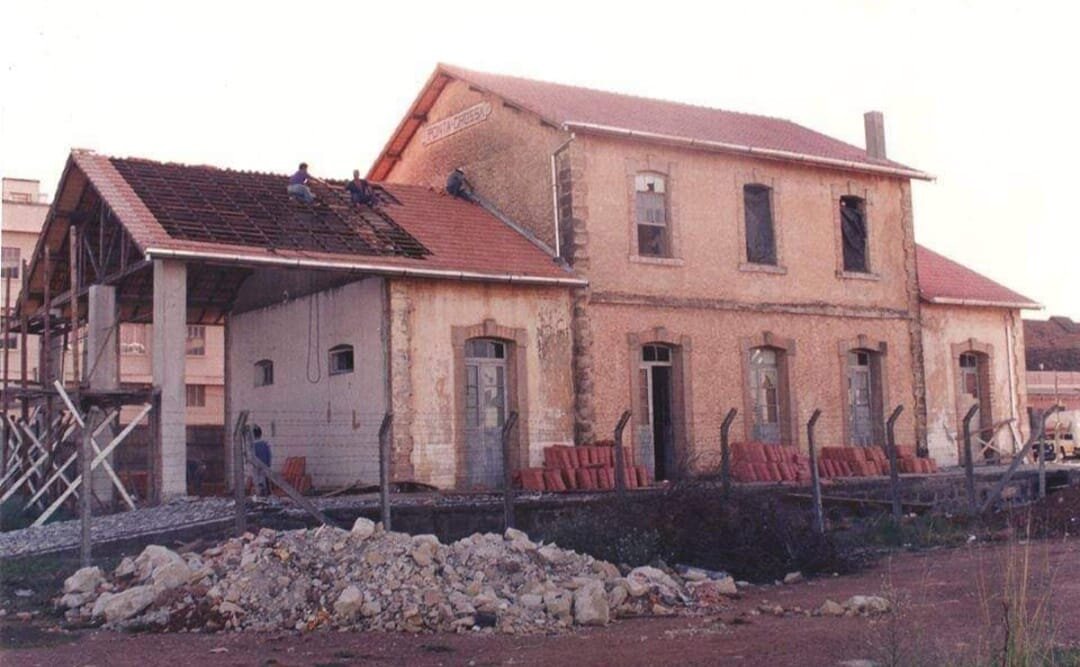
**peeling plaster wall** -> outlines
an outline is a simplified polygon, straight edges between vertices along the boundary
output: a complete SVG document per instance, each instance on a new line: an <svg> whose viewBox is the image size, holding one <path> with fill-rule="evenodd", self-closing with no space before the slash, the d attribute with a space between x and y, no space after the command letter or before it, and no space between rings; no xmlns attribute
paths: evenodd
<svg viewBox="0 0 1080 667"><path fill-rule="evenodd" d="M415 479L445 488L455 486L460 475L457 464L463 406L464 378L455 378L455 355L461 356L464 349L455 349L455 329L471 328L472 334L485 335L485 322L492 335L518 330L523 337L517 353L522 355L524 404L517 406L522 415L518 426L528 447L520 462L540 466L543 446L573 441L570 318L570 295L567 289L472 283L394 280L390 288L393 402L395 417L395 464L399 471L411 469Z"/></svg>
<svg viewBox="0 0 1080 667"><path fill-rule="evenodd" d="M230 323L231 372L229 392L233 415L245 409L251 411L249 423L259 424L272 447L273 467L279 471L288 456L304 456L315 486L332 487L358 481L378 483L378 427L386 409L384 349L382 343L383 279L370 278L233 316ZM331 376L328 372L328 349L341 343L354 346L354 372ZM274 382L272 386L254 387L255 363L265 358L274 361Z"/></svg>
<svg viewBox="0 0 1080 667"><path fill-rule="evenodd" d="M429 125L484 101L491 103L492 112L486 120L425 146L421 141L422 129L417 133L391 171L386 181L426 185L439 189L443 188L453 168L462 167L477 192L494 203L513 220L529 229L552 248L555 244L550 156L570 135L541 122L535 115L504 105L499 98L472 88L457 79L446 87L429 113Z"/></svg>
<svg viewBox="0 0 1080 667"><path fill-rule="evenodd" d="M962 442L961 419L964 415L958 413L957 394L959 388L957 347L974 338L977 344L989 346L991 359L991 409L993 422L1014 417L1023 442L1030 432L1026 413L1027 396L1023 370L1025 366L1023 333L1018 311L1000 308L981 308L924 304L922 308L922 330L926 372L928 419L928 443L930 454L943 464L952 465L960 463L959 449ZM997 447L1011 449L1015 439L1012 429L1006 429L997 437ZM1009 352L1009 338L1013 344L1011 356Z"/></svg>

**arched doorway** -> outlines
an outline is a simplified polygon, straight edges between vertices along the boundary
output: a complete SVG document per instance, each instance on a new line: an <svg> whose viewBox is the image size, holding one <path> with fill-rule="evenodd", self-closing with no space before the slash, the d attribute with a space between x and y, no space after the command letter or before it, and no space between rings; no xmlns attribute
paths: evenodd
<svg viewBox="0 0 1080 667"><path fill-rule="evenodd" d="M651 438L654 476L657 480L669 479L677 472L675 433L675 394L673 362L675 356L673 347L660 343L651 343L641 346L638 389L640 393L639 406L640 424Z"/></svg>
<svg viewBox="0 0 1080 667"><path fill-rule="evenodd" d="M869 446L883 443L884 437L882 420L883 408L880 354L870 349L852 349L847 354L848 430L848 444L855 446Z"/></svg>
<svg viewBox="0 0 1080 667"><path fill-rule="evenodd" d="M508 361L511 343L502 340L486 338L475 338L465 341L465 401L464 424L465 428L464 485L470 488L497 488L502 484L503 470L501 432L509 410L508 373Z"/></svg>
<svg viewBox="0 0 1080 667"><path fill-rule="evenodd" d="M989 382L989 358L987 354L975 351L967 351L959 354L957 361L957 370L959 383L957 404L958 408L958 418L961 423L958 433L962 435L962 419L973 406L977 407L971 422L971 426L975 453L977 454L979 440L991 438L989 429L993 426ZM964 454L960 451L961 461ZM986 450L988 457L991 450ZM962 444L962 436L958 441Z"/></svg>
<svg viewBox="0 0 1080 667"><path fill-rule="evenodd" d="M779 358L781 351L770 347L757 347L750 350L749 365L751 408L752 406L751 438L757 441L776 444L780 444L782 440L781 405Z"/></svg>

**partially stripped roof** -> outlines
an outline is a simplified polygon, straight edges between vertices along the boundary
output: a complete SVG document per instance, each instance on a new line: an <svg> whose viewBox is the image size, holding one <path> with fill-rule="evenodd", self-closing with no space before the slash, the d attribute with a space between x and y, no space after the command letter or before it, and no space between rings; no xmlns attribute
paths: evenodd
<svg viewBox="0 0 1080 667"><path fill-rule="evenodd" d="M525 237L481 207L426 187L395 184L375 184L378 206L353 206L341 183L311 184L317 198L315 205L302 204L286 194L287 176L101 155L73 150L71 160L98 192L129 233L141 252L150 258L172 256L212 260L336 268L440 278L574 284L581 282Z"/></svg>
<svg viewBox="0 0 1080 667"><path fill-rule="evenodd" d="M980 306L1031 309L1041 309L1040 304L958 263L923 246L917 245L917 257L918 278L921 297L931 303L972 306Z"/></svg>
<svg viewBox="0 0 1080 667"><path fill-rule="evenodd" d="M449 81L458 79L537 115L548 123L577 132L598 132L646 140L670 141L694 147L743 152L767 158L792 160L848 169L862 170L914 178L930 178L927 174L893 161L871 157L864 148L852 145L785 119L742 113L471 70L440 63L369 174L376 178L385 178L395 160L426 120L426 115Z"/></svg>

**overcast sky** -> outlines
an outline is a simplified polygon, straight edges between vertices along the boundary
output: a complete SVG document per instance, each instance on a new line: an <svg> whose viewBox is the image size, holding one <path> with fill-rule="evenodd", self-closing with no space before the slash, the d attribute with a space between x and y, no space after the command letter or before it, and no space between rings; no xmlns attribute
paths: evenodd
<svg viewBox="0 0 1080 667"><path fill-rule="evenodd" d="M861 147L863 111L875 108L885 113L889 157L937 175L937 182L915 185L916 239L1047 306L1029 318L1060 314L1080 319L1080 230L1074 205L1080 137L1077 98L1077 12L1064 2L714 2L531 2L386 2L95 2L7 2L0 11L0 173L41 180L44 191L53 192L70 147L91 148L103 153L280 172L290 171L303 158L319 176L346 177L354 167L366 171L433 68L440 61L472 68L788 118Z"/></svg>

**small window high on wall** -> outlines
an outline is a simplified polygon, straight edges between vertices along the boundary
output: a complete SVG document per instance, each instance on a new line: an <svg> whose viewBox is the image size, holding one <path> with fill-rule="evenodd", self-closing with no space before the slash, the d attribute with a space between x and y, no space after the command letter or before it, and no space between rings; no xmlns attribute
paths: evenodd
<svg viewBox="0 0 1080 667"><path fill-rule="evenodd" d="M841 226L843 261L843 271L869 273L868 242L868 227L866 216L865 199L853 196L845 196L840 199Z"/></svg>
<svg viewBox="0 0 1080 667"><path fill-rule="evenodd" d="M746 261L754 264L777 265L777 258L772 207L772 191L769 187L759 184L746 184L743 189L746 245Z"/></svg>
<svg viewBox="0 0 1080 667"><path fill-rule="evenodd" d="M329 374L334 375L354 372L354 354L352 345L342 344L331 348L329 352Z"/></svg>
<svg viewBox="0 0 1080 667"><path fill-rule="evenodd" d="M654 173L642 173L635 176L635 216L638 252L639 256L660 257L671 257L671 249L666 180L662 175Z"/></svg>
<svg viewBox="0 0 1080 667"><path fill-rule="evenodd" d="M257 387L269 386L274 384L274 366L272 360L264 359L255 363L254 368L255 371L254 386Z"/></svg>

